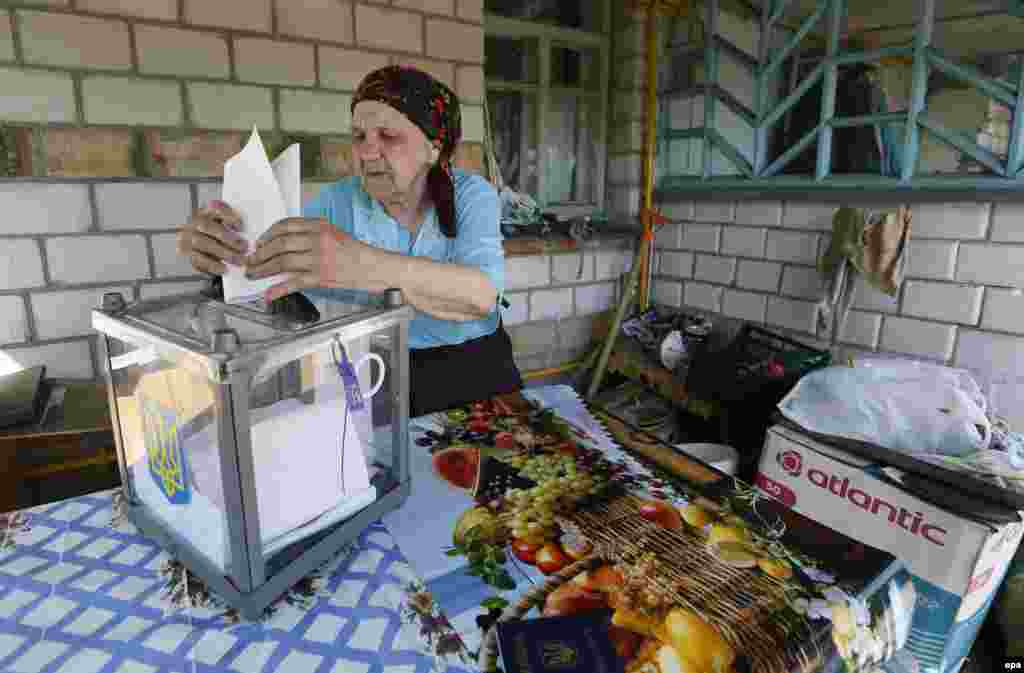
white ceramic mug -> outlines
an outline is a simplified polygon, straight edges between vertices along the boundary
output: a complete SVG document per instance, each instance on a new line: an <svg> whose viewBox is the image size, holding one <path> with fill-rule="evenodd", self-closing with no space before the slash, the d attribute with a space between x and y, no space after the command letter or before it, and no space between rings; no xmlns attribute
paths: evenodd
<svg viewBox="0 0 1024 673"><path fill-rule="evenodd" d="M386 368L383 358L378 354L371 352L364 352L358 356L354 355L357 350L350 341L346 347L352 367L356 373L362 395L364 400L370 400L379 392L385 380ZM378 364L378 377L376 383L370 384L370 370L367 366L365 373L361 372L365 366L374 361ZM361 345L366 348L367 342Z"/></svg>

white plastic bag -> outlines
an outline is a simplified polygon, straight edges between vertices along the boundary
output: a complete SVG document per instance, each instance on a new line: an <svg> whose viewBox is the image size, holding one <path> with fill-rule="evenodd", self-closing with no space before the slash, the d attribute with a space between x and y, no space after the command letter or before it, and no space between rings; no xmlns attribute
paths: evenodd
<svg viewBox="0 0 1024 673"><path fill-rule="evenodd" d="M805 376L778 406L785 417L811 432L862 441L905 453L923 453L959 456L989 448L993 431L986 413L986 401L978 385L968 372L923 362L878 359L857 362L853 367L837 366L821 369Z"/></svg>

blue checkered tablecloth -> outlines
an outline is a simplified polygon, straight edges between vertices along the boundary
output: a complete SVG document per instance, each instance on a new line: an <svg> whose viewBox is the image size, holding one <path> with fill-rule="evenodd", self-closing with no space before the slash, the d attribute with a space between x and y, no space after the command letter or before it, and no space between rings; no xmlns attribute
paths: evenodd
<svg viewBox="0 0 1024 673"><path fill-rule="evenodd" d="M126 521L114 520L113 492L106 492L0 516L0 673L425 673L430 670L463 673L476 670L463 643L432 600L384 525L378 522L366 529L352 548L327 564L305 595L280 600L260 622L237 621L225 607L209 602L175 601L168 591L167 555Z"/></svg>

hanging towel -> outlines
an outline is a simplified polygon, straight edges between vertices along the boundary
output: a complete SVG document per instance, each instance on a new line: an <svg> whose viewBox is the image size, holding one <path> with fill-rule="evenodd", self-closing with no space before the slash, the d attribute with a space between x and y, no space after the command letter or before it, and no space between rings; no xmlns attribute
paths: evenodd
<svg viewBox="0 0 1024 673"><path fill-rule="evenodd" d="M911 212L909 207L902 206L894 210L868 213L860 209L841 206L834 215L832 240L828 248L818 260L818 269L825 277L824 289L817 308L817 334L820 338L830 334L839 336L855 294L856 280L862 275L869 284L891 296L895 296L901 283L906 263L907 250L910 234Z"/></svg>

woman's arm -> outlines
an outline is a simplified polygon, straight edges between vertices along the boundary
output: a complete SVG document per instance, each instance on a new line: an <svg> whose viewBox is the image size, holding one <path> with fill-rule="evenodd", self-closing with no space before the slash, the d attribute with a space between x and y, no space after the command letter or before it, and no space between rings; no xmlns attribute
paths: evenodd
<svg viewBox="0 0 1024 673"><path fill-rule="evenodd" d="M443 263L420 257L412 257L374 247L355 239L310 208L304 218L290 218L274 224L263 236L247 259L247 275L254 279L281 273L288 273L288 279L268 290L266 300L271 301L287 293L309 288L346 288L378 293L397 287L402 290L405 299L420 311L444 320L467 321L485 318L495 310L496 301L504 289L504 256L499 226L500 206L496 190L481 178L472 177L456 193L457 237L452 243L451 261Z"/></svg>
<svg viewBox="0 0 1024 673"><path fill-rule="evenodd" d="M400 287L407 301L421 311L439 319L458 321L480 320L492 314L499 296L504 290L504 254L500 229L500 200L493 186L478 176L456 176L456 205L457 237L452 243L451 262L441 263L421 257L410 257L393 253L385 253L388 260L382 263L381 275Z"/></svg>
<svg viewBox="0 0 1024 673"><path fill-rule="evenodd" d="M392 279L391 286L397 285L402 291L404 299L420 311L439 319L457 321L468 321L486 318L494 309L498 292L489 277L478 268L450 263L440 263L423 257L411 257L383 251L378 251L383 253L382 279Z"/></svg>

